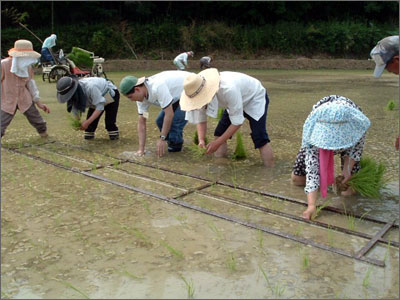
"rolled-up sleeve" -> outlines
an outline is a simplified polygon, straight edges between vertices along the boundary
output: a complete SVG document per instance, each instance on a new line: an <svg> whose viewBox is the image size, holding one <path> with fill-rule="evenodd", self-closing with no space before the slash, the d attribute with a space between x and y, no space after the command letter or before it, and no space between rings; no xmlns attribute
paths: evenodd
<svg viewBox="0 0 400 300"><path fill-rule="evenodd" d="M241 94L240 91L237 91L231 90L223 96L226 99L228 112L230 120L233 125L241 125L243 124L245 120L243 110L243 102L241 98Z"/></svg>

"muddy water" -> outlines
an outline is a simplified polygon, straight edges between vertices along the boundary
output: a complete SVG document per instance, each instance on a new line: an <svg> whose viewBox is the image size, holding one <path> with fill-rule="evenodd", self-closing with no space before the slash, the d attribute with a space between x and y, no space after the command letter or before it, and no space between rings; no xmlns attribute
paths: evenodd
<svg viewBox="0 0 400 300"><path fill-rule="evenodd" d="M386 267L380 267L309 246L162 201L152 197L16 154L2 150L1 256L2 298L188 298L190 291L184 280L193 288L193 298L399 298L399 248L378 243L366 256L384 261ZM277 164L272 170L262 167L258 152L253 148L247 123L241 128L248 155L246 160L234 162L229 158L195 157L187 146L182 153L167 154L162 160L155 157L155 142L159 132L148 123L148 154L140 159L129 154L137 149L136 106L122 98L118 120L122 138L114 143L109 141L101 121L95 139L89 143L83 140L82 133L69 129L64 110L53 97L54 85L38 81L45 102L51 104L52 114L46 116L52 143L43 144L20 113L13 120L2 142L3 146L16 148L22 153L36 156L65 167L83 171L163 196L176 197L189 190L198 188L212 181L219 181L306 201L303 189L290 184L291 167L301 142L302 125L313 104L324 96L335 93L347 96L361 106L372 123L368 135L364 154L385 163L387 167L386 177L389 183L379 199L369 199L358 196L345 198L330 192L327 198L330 206L347 209L348 217L323 210L317 220L328 224L358 231L373 236L382 229L382 225L364 220L351 220L351 212L386 221L398 218L398 155L393 145L398 129L398 111L386 111L384 107L389 99L398 99L397 79L387 73L378 80L372 78L369 72L311 71L305 72L289 71L246 72L264 81L271 100L267 124ZM212 185L200 191L179 197L181 201L295 236L306 238L351 253L356 253L367 243L366 239L233 204L219 197L223 197L298 216L305 206L221 185ZM185 130L185 145L190 144L196 127L188 125ZM399 231L393 229L383 237L391 241L399 241ZM201 176L204 180L165 171L165 169ZM216 122L210 119L208 135L210 139ZM125 73L110 74L117 84ZM235 137L229 143L229 155L233 153L235 142ZM118 163L118 158L131 158L133 162ZM150 119L155 119L158 110L152 109Z"/></svg>

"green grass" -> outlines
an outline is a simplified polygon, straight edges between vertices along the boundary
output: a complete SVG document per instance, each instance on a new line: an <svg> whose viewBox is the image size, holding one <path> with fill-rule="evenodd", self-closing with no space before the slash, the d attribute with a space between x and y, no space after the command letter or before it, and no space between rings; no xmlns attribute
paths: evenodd
<svg viewBox="0 0 400 300"><path fill-rule="evenodd" d="M90 297L82 291L77 288L70 283L65 281L61 281L61 283L62 283L69 288L73 289L75 291L85 298L86 299L90 299Z"/></svg>
<svg viewBox="0 0 400 300"><path fill-rule="evenodd" d="M236 260L233 253L231 252L229 252L228 255L226 262L226 264L228 268L231 272L233 272L237 270L237 265Z"/></svg>
<svg viewBox="0 0 400 300"><path fill-rule="evenodd" d="M364 277L363 280L362 285L364 288L368 288L370 285L370 277L372 270L371 266L370 266L367 271L367 272Z"/></svg>
<svg viewBox="0 0 400 300"><path fill-rule="evenodd" d="M361 159L360 163L361 165L361 170L354 174L351 178L347 183L351 187L360 194L365 197L375 198L379 198L380 194L380 190L384 187L386 183L383 177L385 172L386 168L384 164L376 161L371 158L366 157Z"/></svg>

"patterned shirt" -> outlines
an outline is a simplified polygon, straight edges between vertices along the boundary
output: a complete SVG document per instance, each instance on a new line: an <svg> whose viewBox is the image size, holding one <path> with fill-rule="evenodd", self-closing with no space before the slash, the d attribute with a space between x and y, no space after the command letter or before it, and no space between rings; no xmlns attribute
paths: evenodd
<svg viewBox="0 0 400 300"><path fill-rule="evenodd" d="M318 189L320 185L319 156L319 148L313 145L305 148L305 155L306 177L306 185L304 190L306 194L314 191ZM360 140L352 147L346 149L342 149L334 150L334 155L338 154L348 156L356 162L360 161L364 146L365 142L365 133ZM348 98L342 96L336 95L331 95L323 98L314 105L312 111L324 104L330 102L336 102L340 105L350 106L357 109L362 112L361 108Z"/></svg>

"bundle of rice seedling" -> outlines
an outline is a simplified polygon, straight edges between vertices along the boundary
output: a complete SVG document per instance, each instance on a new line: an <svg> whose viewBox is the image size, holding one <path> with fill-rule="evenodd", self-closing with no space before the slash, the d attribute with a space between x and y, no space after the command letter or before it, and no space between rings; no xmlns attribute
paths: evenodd
<svg viewBox="0 0 400 300"><path fill-rule="evenodd" d="M70 122L70 126L75 130L79 130L81 127L81 121L69 115L68 117Z"/></svg>
<svg viewBox="0 0 400 300"><path fill-rule="evenodd" d="M196 158L200 158L201 157L205 154L207 150L206 148L202 148L196 145L192 144L188 145L187 148L191 151L192 155Z"/></svg>
<svg viewBox="0 0 400 300"><path fill-rule="evenodd" d="M233 159L235 160L239 160L247 158L247 156L243 142L242 135L240 131L237 131L236 136L236 147L233 155Z"/></svg>
<svg viewBox="0 0 400 300"><path fill-rule="evenodd" d="M347 184L363 196L368 197L375 198L379 197L380 191L385 185L385 181L383 177L385 172L386 168L384 164L376 161L371 158L366 157L361 159L360 163L361 165L361 170L354 174Z"/></svg>
<svg viewBox="0 0 400 300"><path fill-rule="evenodd" d="M394 101L393 100L389 100L389 101L386 106L386 110L392 111L393 109L394 111L395 106L396 106Z"/></svg>
<svg viewBox="0 0 400 300"><path fill-rule="evenodd" d="M218 110L217 119L220 120L221 120L222 116L224 112L224 109L220 108Z"/></svg>
<svg viewBox="0 0 400 300"><path fill-rule="evenodd" d="M199 144L198 133L196 129L193 139L193 143L196 145L197 145ZM208 139L206 135L205 140L206 146L208 143Z"/></svg>

